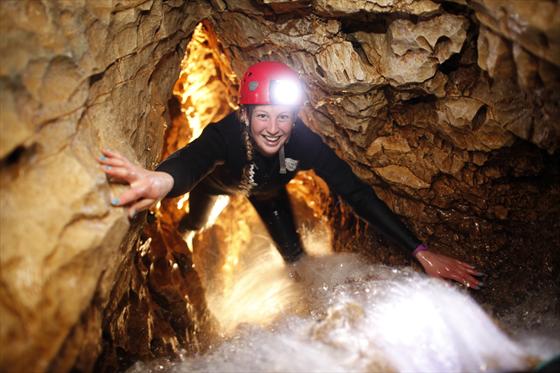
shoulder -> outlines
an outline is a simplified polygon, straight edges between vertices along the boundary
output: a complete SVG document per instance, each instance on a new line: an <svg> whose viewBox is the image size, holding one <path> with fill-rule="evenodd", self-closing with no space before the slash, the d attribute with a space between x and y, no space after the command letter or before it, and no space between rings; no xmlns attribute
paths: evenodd
<svg viewBox="0 0 560 373"><path fill-rule="evenodd" d="M314 141L323 142L319 135L314 132L308 127L303 122L299 117L296 121L293 131L293 136L296 141Z"/></svg>
<svg viewBox="0 0 560 373"><path fill-rule="evenodd" d="M301 165L302 169L306 169L315 168L325 156L330 152L330 148L324 143L321 137L304 124L302 120L298 118L295 125L290 139L286 147L287 156L294 159L302 161Z"/></svg>
<svg viewBox="0 0 560 373"><path fill-rule="evenodd" d="M304 124L302 120L298 118L294 127L290 141L295 148L305 151L309 151L315 148L319 148L323 146L326 146L320 136L314 132Z"/></svg>
<svg viewBox="0 0 560 373"><path fill-rule="evenodd" d="M206 126L203 132L208 131L214 131L225 134L239 133L241 130L241 123L238 117L236 112L229 113L230 114L218 121L210 124Z"/></svg>
<svg viewBox="0 0 560 373"><path fill-rule="evenodd" d="M224 144L236 143L240 137L241 131L241 124L235 111L222 119L216 122L211 123L204 128L199 138L201 142L218 141Z"/></svg>

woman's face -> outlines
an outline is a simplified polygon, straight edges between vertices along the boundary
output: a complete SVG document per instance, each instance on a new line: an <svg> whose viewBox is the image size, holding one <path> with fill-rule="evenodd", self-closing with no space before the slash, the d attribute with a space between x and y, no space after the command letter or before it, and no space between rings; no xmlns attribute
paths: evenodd
<svg viewBox="0 0 560 373"><path fill-rule="evenodd" d="M272 156L279 152L280 148L285 144L290 137L295 120L295 112L293 106L283 105L256 105L252 113L250 119L250 130L257 147L260 152L266 156Z"/></svg>

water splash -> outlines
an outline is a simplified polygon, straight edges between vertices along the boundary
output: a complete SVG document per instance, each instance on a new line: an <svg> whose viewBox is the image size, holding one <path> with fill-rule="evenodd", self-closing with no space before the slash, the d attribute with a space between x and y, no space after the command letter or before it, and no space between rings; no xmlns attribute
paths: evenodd
<svg viewBox="0 0 560 373"><path fill-rule="evenodd" d="M288 307L279 308L275 318L268 318L270 324L237 323L231 335L204 355L171 363L153 362L149 364L137 363L130 372L139 372L163 370L173 372L235 372L256 371L279 372L345 372L349 371L442 372L471 372L516 371L530 369L534 363L529 352L505 334L464 291L442 281L426 277L407 268L396 269L378 265L368 265L354 254L338 254L325 257L309 257L277 273L263 267L261 275L268 273L260 286L271 289L280 289L284 300L289 299ZM257 310L276 297L257 290L254 294L263 294L262 299L252 298ZM239 293L239 303L249 300ZM257 261L254 265L261 266L262 262Z"/></svg>

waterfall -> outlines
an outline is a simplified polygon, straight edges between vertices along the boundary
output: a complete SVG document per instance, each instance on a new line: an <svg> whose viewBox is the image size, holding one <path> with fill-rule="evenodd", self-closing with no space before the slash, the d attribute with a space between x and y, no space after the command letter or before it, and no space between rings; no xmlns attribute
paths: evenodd
<svg viewBox="0 0 560 373"><path fill-rule="evenodd" d="M526 344L509 336L497 324L469 295L467 291L455 285L417 273L410 268L393 268L381 265L371 265L355 254L336 254L319 257L307 257L295 265L285 266L281 260L273 260L265 253L244 270L243 274L236 282L222 300L220 311L229 315L220 319L225 324L223 341L213 347L204 355L195 357L182 357L174 362L162 360L134 365L129 372L163 371L178 372L245 372L249 371L284 372L369 372L373 371L406 372L475 372L518 371L533 368L539 361L560 352L560 338L547 340L548 352L535 347L538 339Z"/></svg>

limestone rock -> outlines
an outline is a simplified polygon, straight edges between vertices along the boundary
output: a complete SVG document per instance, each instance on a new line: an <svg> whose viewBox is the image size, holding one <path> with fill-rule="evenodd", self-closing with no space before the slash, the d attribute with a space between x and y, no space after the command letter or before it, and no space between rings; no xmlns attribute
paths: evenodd
<svg viewBox="0 0 560 373"><path fill-rule="evenodd" d="M169 250L169 246L147 243L143 221L128 222L122 209L111 208L109 202L123 187L109 185L95 161L101 147L109 147L152 169L164 150L180 144L186 131L169 129L169 118L180 114L176 100L170 100L187 43L201 19L214 26L217 37L213 43L229 57L234 72L219 66L199 90L232 96L234 81L252 62L275 59L288 63L302 76L308 101L300 117L332 147L422 239L435 249L474 263L495 273L493 290L478 296L488 304L507 309L533 299L537 288L555 310L560 300L543 295L560 293L554 275L559 269L558 245L560 186L557 164L560 144L560 48L558 4L553 1L498 0L442 1L418 0L230 0L36 1L0 0L0 230L0 319L0 343L5 347L0 358L0 371L58 371L126 368L134 359L172 354L181 346L191 352L203 350L202 341L194 337L197 322L210 328L196 274L188 269L189 256ZM375 254L393 264L409 263L368 229L351 230L349 214L339 213L340 233L366 231L343 249L381 247ZM236 104L234 99L214 105L190 94L184 101L195 103L205 121L222 115ZM173 222L167 222L165 232L152 233L160 241L173 236ZM166 311L179 321L176 331L166 318Z"/></svg>
<svg viewBox="0 0 560 373"><path fill-rule="evenodd" d="M487 28L482 27L479 32L478 47L478 64L483 70L487 71L490 77L495 78L504 78L511 77L514 68L511 57L511 50L507 45L503 38L491 32Z"/></svg>
<svg viewBox="0 0 560 373"><path fill-rule="evenodd" d="M375 168L375 171L384 179L389 182L414 188L414 189L429 188L430 184L422 180L413 174L410 169L400 166L394 165L390 165L385 167L379 168Z"/></svg>
<svg viewBox="0 0 560 373"><path fill-rule="evenodd" d="M379 34L359 32L354 35L362 45L370 63L377 67L383 77L393 85L403 85L409 83L421 83L431 78L436 74L437 66L447 60L452 54L460 51L466 37L467 21L464 17L449 15L442 15L427 21L415 23L404 20L397 20L391 23L386 34Z"/></svg>
<svg viewBox="0 0 560 373"><path fill-rule="evenodd" d="M164 112L182 55L176 52L184 43L184 35L189 33L210 8L201 2L136 1L123 3L100 2L48 2L7 0L0 2L1 31L0 48L2 59L0 70L1 93L0 140L0 189L1 268L0 337L3 345L10 344L0 356L0 371L23 371L70 370L73 366L82 370L91 370L100 351L102 312L114 288L127 287L126 282L118 283L117 270L128 253L126 243L134 240L126 237L129 225L122 209L113 209L108 201L122 189L109 186L95 160L101 147L110 147L150 167L161 152Z"/></svg>
<svg viewBox="0 0 560 373"><path fill-rule="evenodd" d="M474 0L472 4L477 18L482 24L492 29L492 31L518 43L535 55L556 65L560 65L560 42L558 38L558 31L560 27L560 5L554 1L540 1L536 4L530 1L518 0L511 1L503 0Z"/></svg>
<svg viewBox="0 0 560 373"><path fill-rule="evenodd" d="M405 0L359 0L355 1L333 0L316 0L313 5L318 12L332 15L349 14L357 13L362 11L374 13L392 13L401 12L416 15L427 15L440 9L438 4L430 0L421 0L417 1Z"/></svg>

